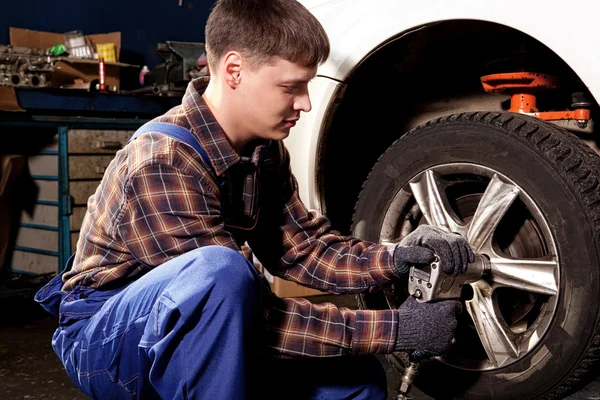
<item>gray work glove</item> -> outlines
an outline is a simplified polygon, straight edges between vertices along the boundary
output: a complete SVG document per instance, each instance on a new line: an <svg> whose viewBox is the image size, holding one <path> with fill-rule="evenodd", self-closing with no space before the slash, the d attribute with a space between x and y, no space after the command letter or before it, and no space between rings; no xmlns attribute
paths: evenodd
<svg viewBox="0 0 600 400"><path fill-rule="evenodd" d="M450 233L439 228L428 225L420 225L417 229L404 238L394 253L395 259L399 259L396 254L400 248L405 247L411 248L415 246L421 246L431 250L437 254L440 260L440 266L445 273L450 275L455 276L466 271L469 263L474 263L474 254L471 248L465 239L461 236L454 233ZM410 267L410 265L405 265L406 272ZM400 269L398 266L398 261L396 261L396 267Z"/></svg>
<svg viewBox="0 0 600 400"><path fill-rule="evenodd" d="M411 296L399 307L399 320L397 337L394 350L410 353L412 357L417 354L419 358L424 358L443 355L450 348L457 324L456 316L463 310L460 302L455 300L447 300L431 303L420 303Z"/></svg>
<svg viewBox="0 0 600 400"><path fill-rule="evenodd" d="M431 249L418 245L404 245L404 240L394 248L394 261L395 267L400 274L406 274L412 265L419 264L431 264L435 259L435 254Z"/></svg>

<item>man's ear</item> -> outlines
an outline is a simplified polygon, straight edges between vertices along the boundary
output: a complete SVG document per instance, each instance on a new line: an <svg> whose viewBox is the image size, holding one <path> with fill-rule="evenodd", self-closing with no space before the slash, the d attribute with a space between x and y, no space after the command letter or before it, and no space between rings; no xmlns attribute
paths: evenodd
<svg viewBox="0 0 600 400"><path fill-rule="evenodd" d="M224 81L234 90L239 84L241 80L241 73L244 62L244 58L239 52L235 51L230 51L223 57L223 61Z"/></svg>

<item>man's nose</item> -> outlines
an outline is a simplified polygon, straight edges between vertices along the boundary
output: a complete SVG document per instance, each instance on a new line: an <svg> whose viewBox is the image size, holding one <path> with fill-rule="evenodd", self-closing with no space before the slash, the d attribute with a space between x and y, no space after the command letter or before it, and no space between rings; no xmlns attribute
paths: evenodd
<svg viewBox="0 0 600 400"><path fill-rule="evenodd" d="M305 93L297 97L295 102L294 104L294 108L296 111L300 111L309 112L312 108L311 102L310 99L308 92Z"/></svg>

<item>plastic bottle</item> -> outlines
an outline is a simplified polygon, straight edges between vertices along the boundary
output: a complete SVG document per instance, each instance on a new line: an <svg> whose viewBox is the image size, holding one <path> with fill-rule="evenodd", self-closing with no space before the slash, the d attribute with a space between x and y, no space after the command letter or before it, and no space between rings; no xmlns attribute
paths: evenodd
<svg viewBox="0 0 600 400"><path fill-rule="evenodd" d="M142 69L139 74L139 82L141 86L144 86L144 75L151 71L150 70L147 65L144 65Z"/></svg>

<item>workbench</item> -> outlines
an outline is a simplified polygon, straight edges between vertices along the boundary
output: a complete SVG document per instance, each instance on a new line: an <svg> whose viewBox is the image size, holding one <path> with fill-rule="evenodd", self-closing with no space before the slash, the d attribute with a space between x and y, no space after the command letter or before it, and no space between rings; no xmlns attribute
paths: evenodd
<svg viewBox="0 0 600 400"><path fill-rule="evenodd" d="M25 112L12 112L0 111L0 129L3 137L2 154L23 155L26 165L13 194L18 208L11 223L13 231L0 277L0 296L28 295L63 268L68 258L74 251L89 197L96 189L106 168L116 152L125 145L132 134L139 126L179 104L182 100L176 97L124 95L77 90L14 88L18 104Z"/></svg>

